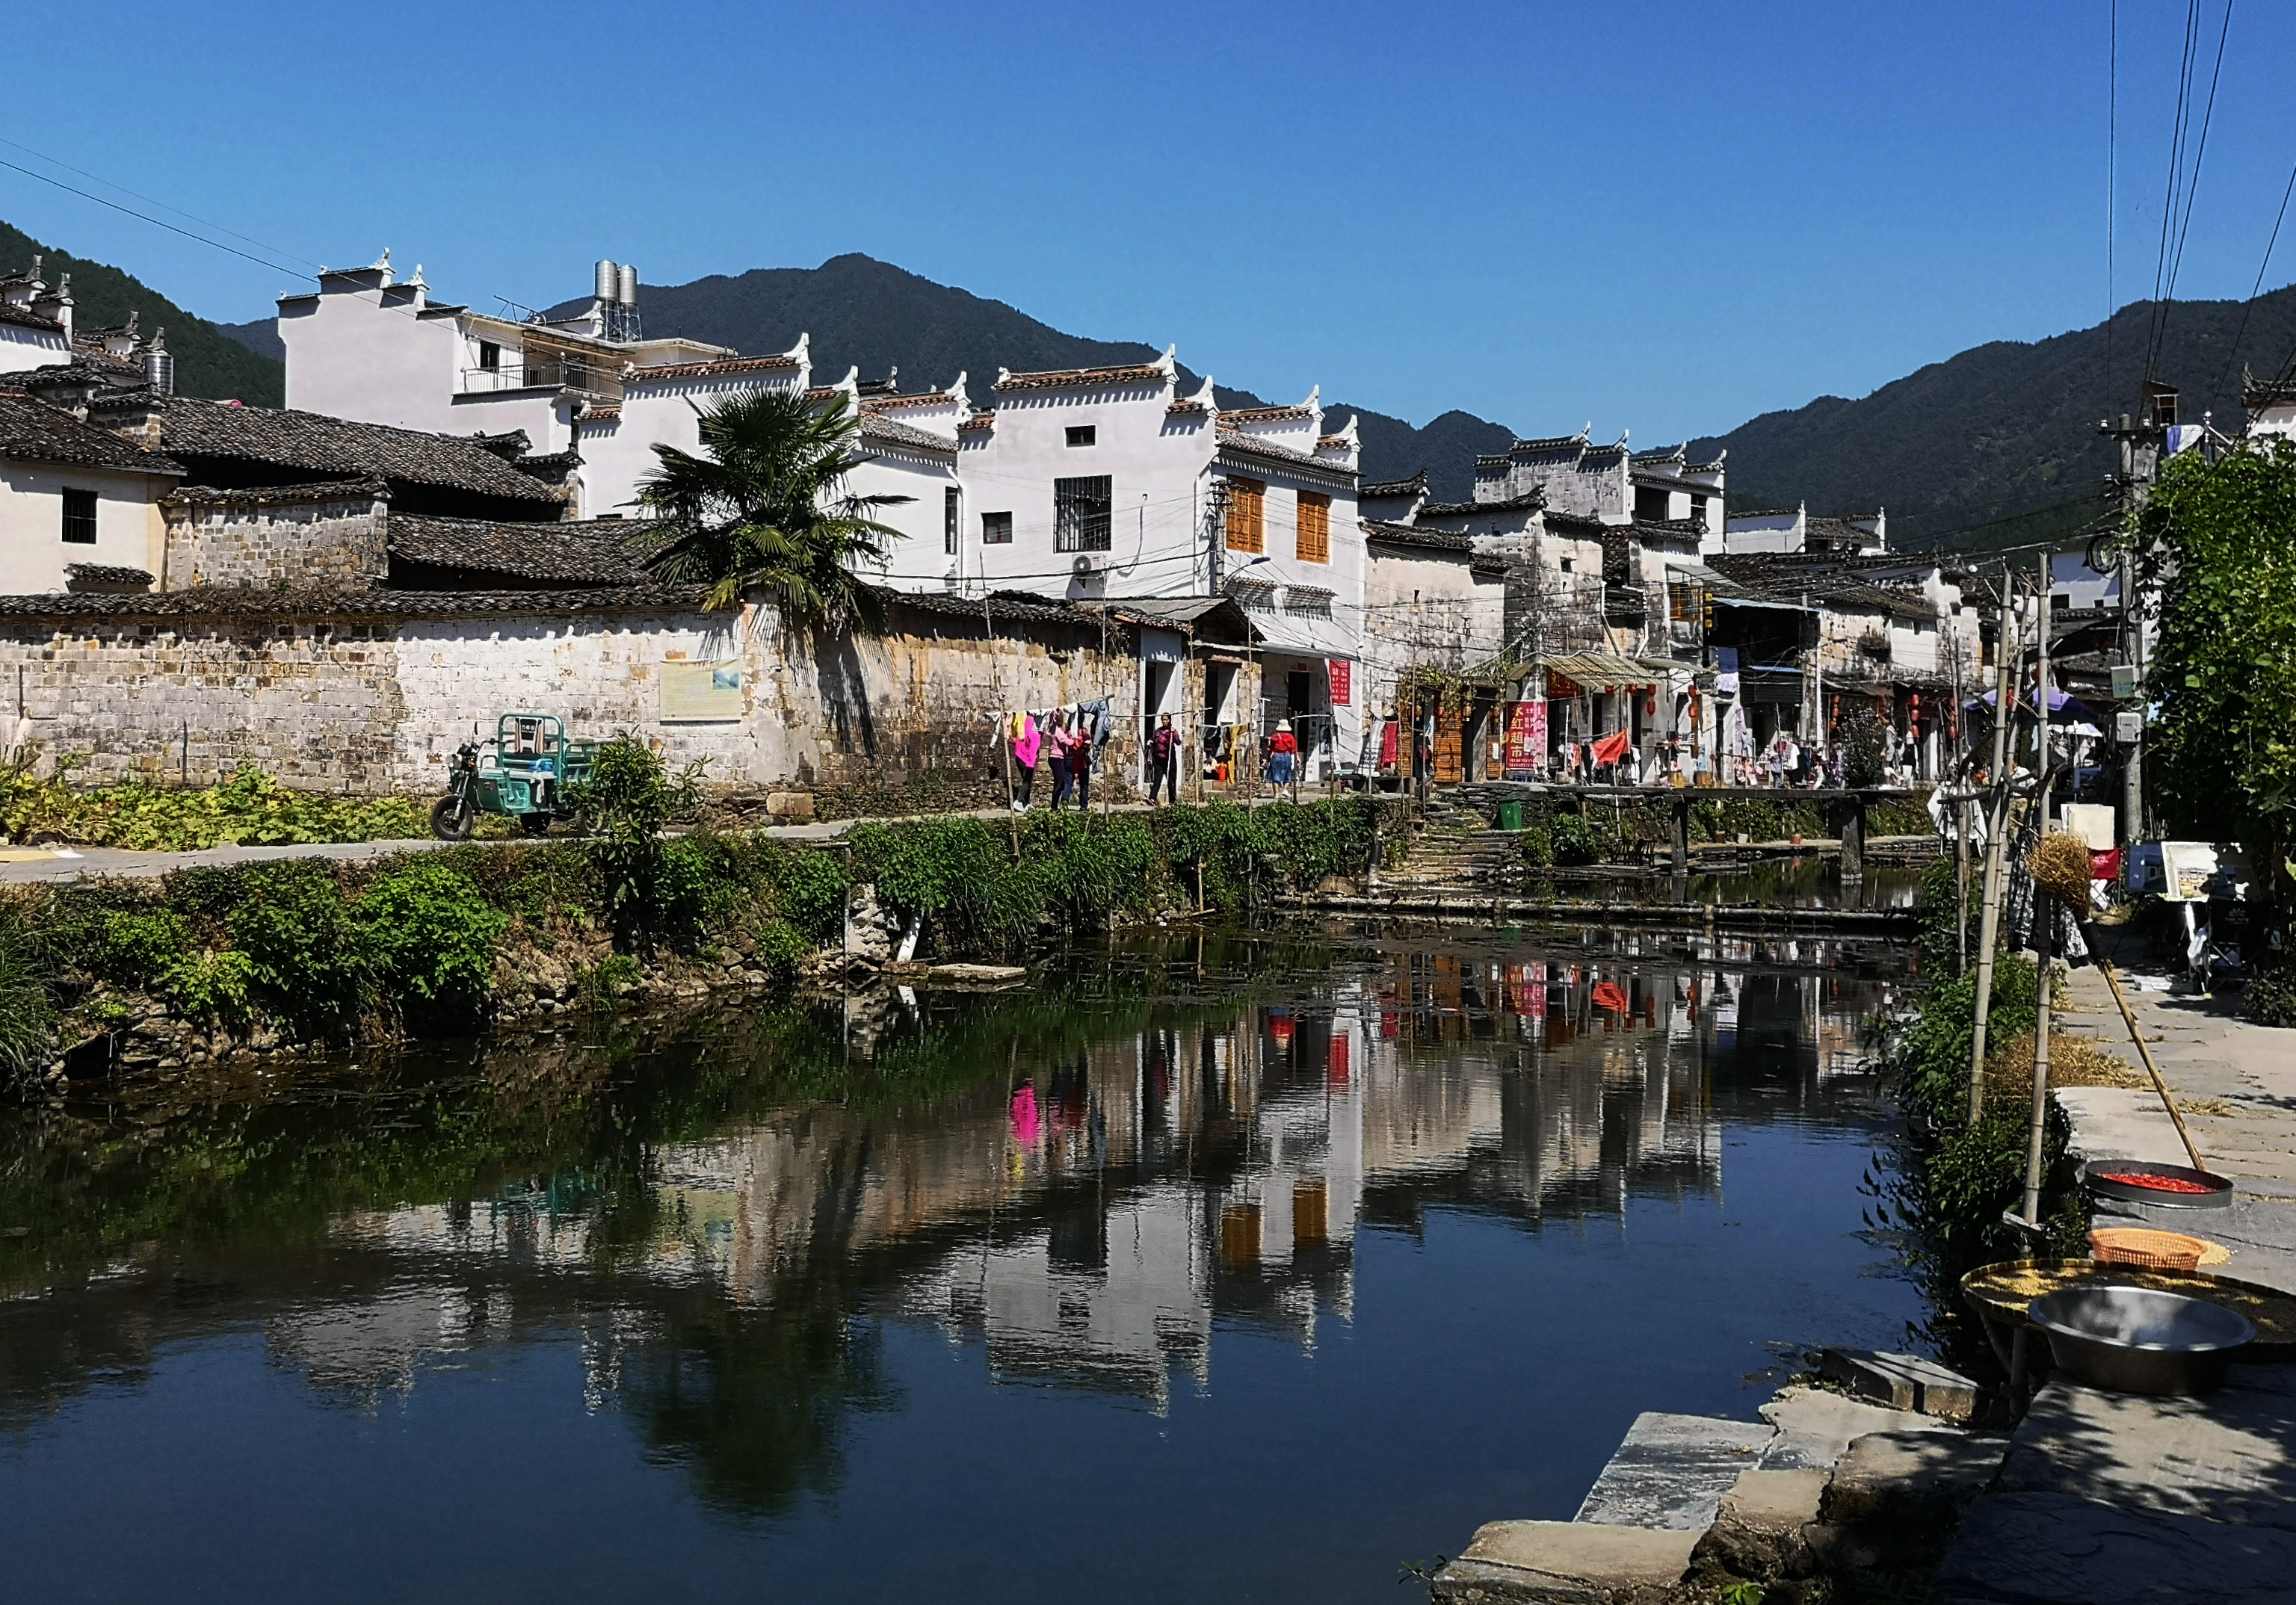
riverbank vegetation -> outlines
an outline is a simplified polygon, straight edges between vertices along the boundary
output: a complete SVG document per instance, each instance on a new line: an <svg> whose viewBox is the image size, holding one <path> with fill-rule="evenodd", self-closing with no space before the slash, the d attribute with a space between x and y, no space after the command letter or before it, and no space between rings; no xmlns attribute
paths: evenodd
<svg viewBox="0 0 2296 1605"><path fill-rule="evenodd" d="M1245 808L1224 803L1109 816L1045 812L1006 822L957 816L859 828L842 843L791 845L752 832L661 832L693 799L695 776L670 774L644 747L611 743L582 801L597 829L582 840L464 845L356 863L311 857L180 871L157 880L101 880L17 891L0 911L0 1079L37 1082L69 1052L166 1067L245 1052L461 1032L537 1013L606 1007L628 995L685 996L722 986L768 987L845 955L849 905L856 911L856 951L882 961L899 933L916 932L919 958L1012 958L1056 940L1195 910L1237 912L1272 904L1366 864L1378 805L1357 798Z"/></svg>
<svg viewBox="0 0 2296 1605"><path fill-rule="evenodd" d="M250 765L241 766L229 780L204 787L163 787L135 781L75 790L70 781L86 755L66 755L45 777L33 774L37 751L22 750L0 769L0 829L12 843L117 847L134 850L192 851L227 845L299 845L422 839L430 833L427 816L419 806L403 798L349 798L292 790Z"/></svg>
<svg viewBox="0 0 2296 1605"><path fill-rule="evenodd" d="M2287 711L2296 701L2296 447L2283 439L2210 459L2200 452L2169 457L2137 518L2131 546L2144 581L2161 587L2160 635L2145 684L2159 710L2148 731L2144 776L2170 833L2194 840L2243 842L2256 875L2251 897L2259 925L2251 946L2259 954L2279 951L2246 989L2245 1011L2260 1023L2296 1027L2296 890L2289 867L2296 813L2296 732Z"/></svg>

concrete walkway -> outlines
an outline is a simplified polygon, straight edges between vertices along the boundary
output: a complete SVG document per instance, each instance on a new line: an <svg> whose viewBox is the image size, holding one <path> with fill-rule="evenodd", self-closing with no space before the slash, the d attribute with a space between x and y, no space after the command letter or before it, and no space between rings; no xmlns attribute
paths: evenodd
<svg viewBox="0 0 2296 1605"><path fill-rule="evenodd" d="M2153 1399L2107 1393L2054 1378L2034 1399L1996 1487L1973 1505L1934 1580L1932 1598L1961 1605L2008 1601L2024 1605L2296 1601L2296 1365L2237 1365L2225 1388L2199 1399ZM2233 1251L2217 1274L2296 1292L2296 1034L2239 1021L2228 999L2203 999L2162 989L2158 979L2122 974L2123 993L2210 1169L2235 1179L2234 1207L2205 1213L2135 1204L2096 1214L2097 1224L2145 1224L2217 1241ZM2070 1126L2070 1159L2119 1158L2183 1165L2189 1162L2172 1123L2151 1088L2061 1088L2053 1094ZM2086 967L2068 976L2070 1009L2057 1023L2144 1074L2124 1023L2099 972Z"/></svg>

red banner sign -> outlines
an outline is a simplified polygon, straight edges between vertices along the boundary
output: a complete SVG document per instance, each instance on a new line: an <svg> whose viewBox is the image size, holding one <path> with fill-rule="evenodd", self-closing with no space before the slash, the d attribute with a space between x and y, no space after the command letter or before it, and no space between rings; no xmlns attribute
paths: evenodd
<svg viewBox="0 0 2296 1605"><path fill-rule="evenodd" d="M1344 659L1327 659L1327 672L1331 705L1334 707L1349 706L1351 701L1351 661Z"/></svg>
<svg viewBox="0 0 2296 1605"><path fill-rule="evenodd" d="M1510 703L1507 708L1503 763L1506 769L1535 769L1544 766L1547 741L1547 705L1543 700Z"/></svg>

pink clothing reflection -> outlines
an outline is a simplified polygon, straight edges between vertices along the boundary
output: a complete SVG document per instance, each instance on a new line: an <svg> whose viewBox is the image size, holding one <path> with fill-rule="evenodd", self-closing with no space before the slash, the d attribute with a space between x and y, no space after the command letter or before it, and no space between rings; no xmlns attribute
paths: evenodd
<svg viewBox="0 0 2296 1605"><path fill-rule="evenodd" d="M1025 1084L1013 1094L1011 1104L1011 1119L1014 1136L1022 1145L1033 1147L1039 1138L1042 1124L1037 1097L1032 1085Z"/></svg>

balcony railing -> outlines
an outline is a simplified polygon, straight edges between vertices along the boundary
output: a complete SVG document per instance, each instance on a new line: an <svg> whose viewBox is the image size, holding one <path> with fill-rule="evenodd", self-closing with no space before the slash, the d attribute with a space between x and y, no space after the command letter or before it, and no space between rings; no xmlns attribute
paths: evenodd
<svg viewBox="0 0 2296 1605"><path fill-rule="evenodd" d="M522 364L462 369L459 388L462 394L484 394L529 389L570 389L594 401L619 402L623 392L620 370L568 359L529 361Z"/></svg>

